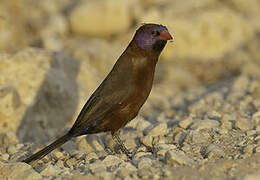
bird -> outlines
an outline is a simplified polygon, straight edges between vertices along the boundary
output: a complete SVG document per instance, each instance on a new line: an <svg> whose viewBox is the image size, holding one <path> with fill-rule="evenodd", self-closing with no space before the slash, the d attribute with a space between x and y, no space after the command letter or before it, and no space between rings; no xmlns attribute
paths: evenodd
<svg viewBox="0 0 260 180"><path fill-rule="evenodd" d="M28 164L32 164L36 161L42 158L71 139L79 136L104 132L111 132L112 138L119 147L121 151L131 158L131 154L125 146L123 142L119 137L120 129L124 127L127 123L133 119L138 115L139 111L147 99L151 91L155 72L155 68L161 53L168 41L173 39L166 26L159 24L147 23L140 26L136 31L132 39L127 47L119 57L112 69L102 82L90 97L84 105L71 129L65 134L49 145L32 155L22 161Z"/></svg>

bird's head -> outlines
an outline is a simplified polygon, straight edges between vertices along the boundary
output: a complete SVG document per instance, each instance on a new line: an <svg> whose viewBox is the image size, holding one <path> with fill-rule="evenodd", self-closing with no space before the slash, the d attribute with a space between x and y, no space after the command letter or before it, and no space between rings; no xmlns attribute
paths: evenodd
<svg viewBox="0 0 260 180"><path fill-rule="evenodd" d="M168 30L165 26L157 24L145 24L141 26L136 32L134 39L136 42L138 47L146 51L152 51L161 52L166 44L168 40L169 40L173 39Z"/></svg>

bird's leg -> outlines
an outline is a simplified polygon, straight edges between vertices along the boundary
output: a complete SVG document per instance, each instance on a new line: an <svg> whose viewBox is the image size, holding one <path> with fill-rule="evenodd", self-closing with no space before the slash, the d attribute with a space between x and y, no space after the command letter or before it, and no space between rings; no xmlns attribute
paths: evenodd
<svg viewBox="0 0 260 180"><path fill-rule="evenodd" d="M114 133L112 136L113 139L119 147L124 154L126 154L129 159L132 159L131 154L125 146L123 142L120 138L118 134L119 133Z"/></svg>

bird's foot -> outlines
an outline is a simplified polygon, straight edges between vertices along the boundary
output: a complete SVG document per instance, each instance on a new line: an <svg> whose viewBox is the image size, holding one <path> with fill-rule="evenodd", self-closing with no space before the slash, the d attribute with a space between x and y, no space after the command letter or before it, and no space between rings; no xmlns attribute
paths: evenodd
<svg viewBox="0 0 260 180"><path fill-rule="evenodd" d="M121 151L125 154L126 154L126 155L131 161L132 157L132 156L128 149L126 148L123 142L120 138L118 134L113 134L112 137L113 139L119 147Z"/></svg>

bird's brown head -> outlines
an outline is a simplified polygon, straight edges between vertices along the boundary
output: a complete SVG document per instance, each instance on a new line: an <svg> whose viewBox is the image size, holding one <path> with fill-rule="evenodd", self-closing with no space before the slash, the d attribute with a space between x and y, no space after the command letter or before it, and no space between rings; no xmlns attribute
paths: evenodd
<svg viewBox="0 0 260 180"><path fill-rule="evenodd" d="M172 37L165 26L157 24L144 24L137 30L134 39L134 41L136 41L138 47L146 51L152 51L161 52L165 46L167 42L167 41L172 39Z"/></svg>

